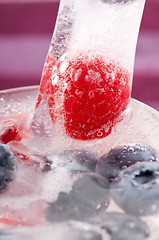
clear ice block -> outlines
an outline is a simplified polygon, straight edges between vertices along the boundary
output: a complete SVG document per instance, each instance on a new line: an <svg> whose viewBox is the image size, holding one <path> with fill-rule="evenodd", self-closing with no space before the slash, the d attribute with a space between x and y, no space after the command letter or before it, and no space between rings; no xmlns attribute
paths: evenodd
<svg viewBox="0 0 159 240"><path fill-rule="evenodd" d="M38 140L43 144L39 133L41 132L41 138L45 136L49 139L48 150L44 145L45 151L56 153L77 148L89 150L93 149L98 154L103 154L113 146L130 142L141 141L147 139L150 131L148 120L141 119L140 124L136 124L136 118L139 111L136 102L132 101L131 96L135 51L142 14L145 2L144 0L120 1L85 0L67 1L64 0L60 2L57 20L43 71L35 113L32 121L31 128L35 138L38 131ZM40 108L44 114L38 114ZM145 115L145 118L149 119L149 115ZM141 126L145 126L143 131ZM47 129L44 134L43 129ZM138 133L138 125L140 129ZM31 142L31 146L35 145Z"/></svg>

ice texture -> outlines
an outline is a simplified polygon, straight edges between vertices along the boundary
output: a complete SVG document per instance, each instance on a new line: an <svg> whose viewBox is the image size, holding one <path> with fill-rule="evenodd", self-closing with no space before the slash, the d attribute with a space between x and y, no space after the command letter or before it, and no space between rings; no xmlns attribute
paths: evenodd
<svg viewBox="0 0 159 240"><path fill-rule="evenodd" d="M133 73L134 60L137 38L145 0L114 1L112 0L107 1L95 0L75 0L77 1L62 2L59 12L51 46L49 52L56 58L62 57L63 54L70 54L79 51L94 51L103 55L107 61L114 60Z"/></svg>
<svg viewBox="0 0 159 240"><path fill-rule="evenodd" d="M56 25L55 32L52 39L51 44L52 53L56 61L67 51L69 42L71 36L71 32L73 23L72 8L71 6L64 5L58 17L58 20Z"/></svg>
<svg viewBox="0 0 159 240"><path fill-rule="evenodd" d="M49 149L49 142L53 140L55 135L58 136L58 133L56 128L52 123L52 121L49 113L49 109L47 101L47 98L44 96L39 106L34 112L33 118L32 118L30 126L33 136L29 143L31 147L35 153L42 154L44 154L43 155L47 153Z"/></svg>
<svg viewBox="0 0 159 240"><path fill-rule="evenodd" d="M11 89L6 92L5 90L0 92L0 117L2 116L6 116L12 114L28 112L29 114L29 112L33 114L34 109L37 98L38 92L38 88L35 86L36 87L19 88L11 90L13 89Z"/></svg>

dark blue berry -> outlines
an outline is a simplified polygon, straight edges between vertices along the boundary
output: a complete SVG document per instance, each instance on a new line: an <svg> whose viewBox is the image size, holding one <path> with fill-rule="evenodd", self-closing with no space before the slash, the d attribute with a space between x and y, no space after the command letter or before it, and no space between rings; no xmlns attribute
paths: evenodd
<svg viewBox="0 0 159 240"><path fill-rule="evenodd" d="M96 173L97 173L105 177L111 182L112 178L113 178L117 177L120 172L125 168L129 167L137 162L150 161L158 161L157 154L155 150L148 145L143 144L139 143L136 143L132 144L127 144L122 146L118 146L115 148L110 150L109 154L104 154L99 160L96 166Z"/></svg>
<svg viewBox="0 0 159 240"><path fill-rule="evenodd" d="M111 187L112 187L110 191L112 196L115 201L124 211L134 215L150 215L155 214L159 212L159 163L153 162L143 162L141 163L137 163L131 166L125 170L112 182Z"/></svg>
<svg viewBox="0 0 159 240"><path fill-rule="evenodd" d="M145 223L141 220L138 217L127 214L111 212L107 213L104 213L96 217L90 219L90 222L95 225L98 225L108 233L111 235L111 239L114 240L143 240L147 237L149 236L149 232L147 224Z"/></svg>
<svg viewBox="0 0 159 240"><path fill-rule="evenodd" d="M16 159L13 154L9 147L1 143L0 144L0 193L4 191L6 188L9 182L13 180L15 176L16 163Z"/></svg>
<svg viewBox="0 0 159 240"><path fill-rule="evenodd" d="M95 171L95 169L97 162L99 158L99 155L93 152L86 150L88 151L84 150L77 150L78 149L71 151L71 152L74 157L76 161L77 162L82 166L91 171Z"/></svg>
<svg viewBox="0 0 159 240"><path fill-rule="evenodd" d="M68 193L64 192L60 192L58 198L55 202L49 204L48 208L46 210L46 217L49 221L54 222L58 222L68 220L80 220L78 221L85 220L90 216L94 216L104 211L105 211L109 204L109 195L108 191L104 188L105 186L105 179L101 176L94 173L80 173L82 174L78 174L74 175L74 180L72 190Z"/></svg>
<svg viewBox="0 0 159 240"><path fill-rule="evenodd" d="M67 223L69 234L67 237L69 240L104 240L100 232L97 230L92 226L86 222L79 222L73 221L75 222L69 222ZM65 239L67 238L62 238Z"/></svg>

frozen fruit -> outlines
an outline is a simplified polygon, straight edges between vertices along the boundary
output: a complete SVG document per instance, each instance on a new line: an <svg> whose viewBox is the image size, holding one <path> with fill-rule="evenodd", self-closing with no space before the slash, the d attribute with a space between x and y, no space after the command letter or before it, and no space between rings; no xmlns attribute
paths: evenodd
<svg viewBox="0 0 159 240"><path fill-rule="evenodd" d="M93 218L90 218L89 222L94 225L98 225L108 233L111 235L111 239L114 240L138 240L142 240L146 239L149 235L150 234L149 229L146 223L145 223L137 217L127 214L113 212L109 212L107 213L103 213L100 215Z"/></svg>
<svg viewBox="0 0 159 240"><path fill-rule="evenodd" d="M25 113L21 114L4 116L0 116L0 142L4 144L7 144L13 141L19 142L23 140L23 139L27 139L29 138L31 133L30 132L28 125L28 124L30 117L29 113Z"/></svg>
<svg viewBox="0 0 159 240"><path fill-rule="evenodd" d="M45 94L48 86L49 81L51 81L53 68L55 65L56 64L54 58L48 55L46 59L42 75L39 91L38 97L36 105L36 109L37 108L42 99L42 95Z"/></svg>
<svg viewBox="0 0 159 240"><path fill-rule="evenodd" d="M16 163L16 159L11 151L8 146L5 145L0 143L0 193L4 191L9 183L9 182L13 180L15 176Z"/></svg>
<svg viewBox="0 0 159 240"><path fill-rule="evenodd" d="M148 215L157 214L159 211L159 190L158 192L159 186L159 162L142 162L140 163L136 163L120 173L117 178L112 181L111 185L111 189L110 191L113 198L118 205L124 210L129 213L133 215Z"/></svg>
<svg viewBox="0 0 159 240"><path fill-rule="evenodd" d="M71 152L78 163L82 166L91 171L95 171L95 167L99 158L99 155L96 153L86 150L81 150L75 149L77 150L71 151Z"/></svg>
<svg viewBox="0 0 159 240"><path fill-rule="evenodd" d="M12 141L21 141L22 138L19 132L18 126L17 125L14 121L10 120L6 121L5 122L4 120L3 125L0 126L0 141L5 144L6 144Z"/></svg>
<svg viewBox="0 0 159 240"><path fill-rule="evenodd" d="M52 222L59 222L67 220L85 220L89 217L91 217L95 216L104 211L105 211L109 204L109 195L108 191L104 188L105 184L105 181L103 177L94 173L83 173L79 174L76 174L72 189L69 193L64 192L60 192L58 198L55 202L49 203L49 205L47 209L46 210L46 219Z"/></svg>
<svg viewBox="0 0 159 240"><path fill-rule="evenodd" d="M158 157L156 152L151 146L140 143L130 143L132 144L127 144L120 146L115 147L117 148L112 149L106 154L103 155L98 161L96 167L96 172L107 178L111 183L111 179L117 177L117 176L123 169L128 167L136 163L136 162L149 161L158 161Z"/></svg>
<svg viewBox="0 0 159 240"><path fill-rule="evenodd" d="M64 123L65 132L70 137L78 139L86 140L104 137L110 134L113 126L122 119L122 115L128 104L130 99L130 75L127 70L123 69L117 64L110 62L106 63L102 56L83 53L71 58L66 57L58 63L52 72L52 78L49 83L47 91L48 97L48 102L52 119L54 121L61 119Z"/></svg>

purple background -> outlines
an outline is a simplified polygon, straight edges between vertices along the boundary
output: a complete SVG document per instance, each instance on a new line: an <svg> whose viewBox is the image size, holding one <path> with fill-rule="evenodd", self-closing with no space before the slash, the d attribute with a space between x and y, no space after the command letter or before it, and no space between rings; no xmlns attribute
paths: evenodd
<svg viewBox="0 0 159 240"><path fill-rule="evenodd" d="M40 83L40 79L43 67L51 39L58 10L58 2L48 2L44 3L26 3L22 4L14 3L10 4L0 3L0 90L9 88L32 85L36 85ZM159 3L154 0L147 0L141 26L137 49L132 96L133 97L159 110Z"/></svg>

